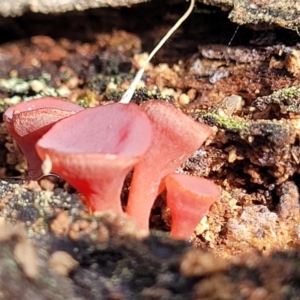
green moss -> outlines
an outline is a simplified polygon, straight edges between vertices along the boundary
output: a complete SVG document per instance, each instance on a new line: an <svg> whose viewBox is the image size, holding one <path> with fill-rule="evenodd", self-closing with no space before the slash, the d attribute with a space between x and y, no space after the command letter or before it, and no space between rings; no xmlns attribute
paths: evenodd
<svg viewBox="0 0 300 300"><path fill-rule="evenodd" d="M131 102L136 102L140 103L141 102L153 99L162 100L169 102L173 101L173 97L171 96L163 96L158 89L154 88L152 89L154 90L149 90L146 88L140 88L135 91L133 97L132 96L133 101ZM104 94L106 98L107 99L113 101L119 101L123 95L125 91L116 90L112 90Z"/></svg>
<svg viewBox="0 0 300 300"><path fill-rule="evenodd" d="M16 77L12 77L8 79L0 78L0 89L2 98L0 100L0 112L4 111L9 107L17 104L22 101L25 101L44 96L59 97L65 97L69 91L65 89L57 89L53 87L49 86L51 77L49 74L44 73L41 77L24 80Z"/></svg>
<svg viewBox="0 0 300 300"><path fill-rule="evenodd" d="M288 113L292 113L299 114L300 112L300 86L293 86L281 89L275 92L270 95L257 98L251 105L260 111L264 111L268 114L273 111L279 118L284 117L284 115ZM264 118L268 119L269 117L268 115ZM271 110L268 109L271 108Z"/></svg>
<svg viewBox="0 0 300 300"><path fill-rule="evenodd" d="M216 113L209 112L199 117L199 119L205 121L205 123L207 123L212 126L216 126L222 128L226 130L237 132L241 132L245 133L249 132L250 127L250 123L245 121L245 120L238 118L227 117L223 117L219 115Z"/></svg>
<svg viewBox="0 0 300 300"><path fill-rule="evenodd" d="M89 90L90 90L99 94L105 93L106 90L109 85L112 84L116 86L120 86L124 81L131 81L133 77L132 74L126 74L122 73L117 75L112 75L98 74L90 79L90 80L87 86Z"/></svg>
<svg viewBox="0 0 300 300"><path fill-rule="evenodd" d="M291 86L293 87L284 88L274 93L278 93L283 95L284 97L293 98L297 97L297 99L300 95L300 87L298 86Z"/></svg>
<svg viewBox="0 0 300 300"><path fill-rule="evenodd" d="M89 106L86 100L87 99L79 99L75 102L77 102L77 104L85 108L88 108Z"/></svg>
<svg viewBox="0 0 300 300"><path fill-rule="evenodd" d="M85 108L91 107L95 106L95 103L97 106L98 100L98 94L94 92L89 90L84 90L85 94L81 96L81 98L76 100L76 102L79 106L80 105Z"/></svg>
<svg viewBox="0 0 300 300"><path fill-rule="evenodd" d="M124 93L124 91L123 90L119 91L121 90L111 90L107 92L104 95L107 100L114 101L119 101Z"/></svg>
<svg viewBox="0 0 300 300"><path fill-rule="evenodd" d="M0 79L0 88L10 92L13 93L21 94L29 92L28 91L30 86L29 83L21 79L12 77L13 78L5 79Z"/></svg>

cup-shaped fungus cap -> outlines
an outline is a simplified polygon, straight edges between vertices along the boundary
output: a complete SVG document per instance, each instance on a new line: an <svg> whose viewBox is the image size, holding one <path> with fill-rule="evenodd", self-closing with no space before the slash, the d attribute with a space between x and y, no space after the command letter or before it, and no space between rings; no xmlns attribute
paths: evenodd
<svg viewBox="0 0 300 300"><path fill-rule="evenodd" d="M152 128L149 120L145 113L135 104L126 104L114 103L86 110L59 122L38 141L36 148L41 158L50 165L52 171L65 179L83 195L87 206L93 212L103 210L112 210L116 213L123 213L120 196L125 177L128 173L149 148L152 137Z"/></svg>
<svg viewBox="0 0 300 300"><path fill-rule="evenodd" d="M145 112L150 120L153 128L153 139L150 147L139 163L135 166L132 180L127 208L127 213L135 219L137 224L140 229L148 229L149 225L149 218L153 204L157 196L162 190L160 185L162 180L166 175L174 172L194 151L198 149L211 133L210 127L195 121L175 108L170 104L163 101L151 100L140 106Z"/></svg>
<svg viewBox="0 0 300 300"><path fill-rule="evenodd" d="M7 109L3 116L4 121L9 132L14 138L25 157L28 165L28 178L33 180L37 179L42 175L41 166L42 162L36 152L35 147L36 142L40 139L42 135L48 131L56 122L75 113L84 109L84 108L72 102L57 98L46 97L36 99L20 103Z"/></svg>
<svg viewBox="0 0 300 300"><path fill-rule="evenodd" d="M167 205L170 209L172 221L170 235L175 238L182 239L189 239L198 223L207 213L211 205L221 197L220 190L214 183L207 179L192 176L184 174L171 174L166 176L165 181L167 193Z"/></svg>

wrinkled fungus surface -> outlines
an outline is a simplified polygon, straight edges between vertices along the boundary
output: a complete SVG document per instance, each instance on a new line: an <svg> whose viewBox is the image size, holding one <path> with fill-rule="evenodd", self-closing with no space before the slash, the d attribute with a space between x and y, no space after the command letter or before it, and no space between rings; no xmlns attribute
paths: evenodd
<svg viewBox="0 0 300 300"><path fill-rule="evenodd" d="M144 112L135 104L126 104L113 103L105 106L101 106L83 111L56 124L37 144L37 150L41 158L51 167L52 171L64 178L80 192L84 195L87 206L92 212L102 210L112 210L117 213L122 213L122 208L120 200L120 193L126 176L147 150L150 144L152 136L152 129L149 120Z"/></svg>
<svg viewBox="0 0 300 300"><path fill-rule="evenodd" d="M41 161L35 150L35 144L56 122L77 112L84 108L74 103L57 98L44 97L42 98L36 99L29 101L20 103L7 109L3 117L7 128L9 132L14 138L26 158L28 166L28 175L29 179L37 179L42 175L41 168Z"/></svg>

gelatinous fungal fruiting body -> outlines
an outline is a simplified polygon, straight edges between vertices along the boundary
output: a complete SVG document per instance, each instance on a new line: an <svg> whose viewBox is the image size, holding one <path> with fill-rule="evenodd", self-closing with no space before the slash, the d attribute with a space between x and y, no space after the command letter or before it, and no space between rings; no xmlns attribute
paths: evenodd
<svg viewBox="0 0 300 300"><path fill-rule="evenodd" d="M83 107L71 102L62 99L49 97L43 97L36 99L20 103L7 109L3 116L4 121L9 132L14 138L25 157L28 165L28 178L33 180L37 179L42 175L41 166L42 162L36 152L35 147L36 142L58 121L79 111L83 110Z"/></svg>
<svg viewBox="0 0 300 300"><path fill-rule="evenodd" d="M103 210L111 210L117 213L122 213L120 195L126 175L146 152L150 145L152 137L152 128L149 120L144 112L136 104L125 104L115 103L86 110L59 122L39 140L36 147L39 154L52 171L65 179L83 195L85 201L91 212Z"/></svg>
<svg viewBox="0 0 300 300"><path fill-rule="evenodd" d="M211 133L210 126L196 122L192 119L176 109L170 104L163 101L151 100L140 106L150 119L153 129L153 139L150 147L139 163L135 166L132 180L127 208L127 213L135 219L137 224L140 229L148 229L150 212L156 197L162 190L161 180L167 175L174 172L194 151L198 149Z"/></svg>
<svg viewBox="0 0 300 300"><path fill-rule="evenodd" d="M175 238L182 239L189 239L198 223L207 213L211 205L221 197L220 190L214 183L207 179L192 176L184 174L171 174L165 177L165 181L167 193L167 205L170 209L172 221L170 235Z"/></svg>

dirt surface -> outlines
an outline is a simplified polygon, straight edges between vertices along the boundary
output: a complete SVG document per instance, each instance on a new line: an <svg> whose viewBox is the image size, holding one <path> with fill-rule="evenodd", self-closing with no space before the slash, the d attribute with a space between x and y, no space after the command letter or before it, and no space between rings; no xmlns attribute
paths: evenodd
<svg viewBox="0 0 300 300"><path fill-rule="evenodd" d="M240 27L235 35L236 26L227 20L227 14L220 10L202 6L200 12L195 12L158 54L147 69L133 100L138 103L152 99L163 99L197 120L211 125L214 133L209 139L178 171L212 179L222 190L222 198L213 205L205 218L198 224L191 242L171 240L168 236L170 219L163 195L157 199L151 217L152 234L137 231L130 219L108 213L90 216L76 191L61 179L54 176L41 179L37 182L26 180L26 162L2 122L0 129L0 219L0 242L2 250L0 257L0 299L299 299L299 229L300 210L298 186L300 182L299 171L300 149L299 144L300 54L298 34L282 29L259 31ZM76 15L48 16L42 20L30 14L14 20L14 24L27 24L26 31L12 29L11 36L6 35L0 47L0 107L2 113L11 105L45 95L59 96L87 107L92 107L119 100L150 49L185 9L185 5L162 5L150 3L131 9L92 11ZM63 33L60 26L65 18L70 25ZM149 14L150 10L154 13L156 23ZM83 31L79 30L78 24L84 24ZM122 198L126 204L126 188Z"/></svg>
<svg viewBox="0 0 300 300"><path fill-rule="evenodd" d="M279 0L281 1L273 0L201 0L202 3L219 7L226 11L229 11L229 16L230 20L238 24L242 25L246 24L256 29L262 29L278 27L282 27L297 31L299 27L299 15L300 7L298 3L292 0Z"/></svg>

